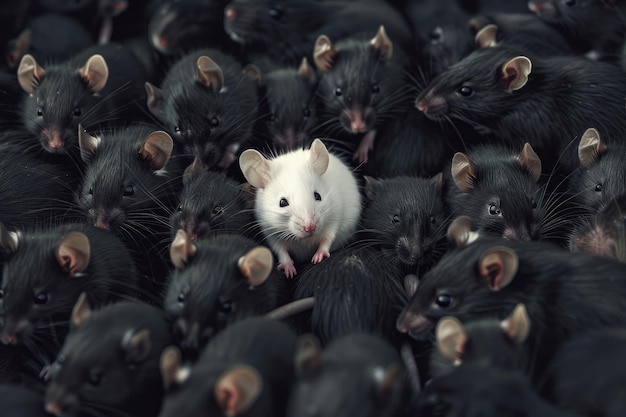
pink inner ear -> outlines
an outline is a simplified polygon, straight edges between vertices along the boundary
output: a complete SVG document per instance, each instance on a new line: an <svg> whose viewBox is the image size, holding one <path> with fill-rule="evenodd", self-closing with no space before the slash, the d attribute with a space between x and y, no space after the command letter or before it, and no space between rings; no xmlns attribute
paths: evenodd
<svg viewBox="0 0 626 417"><path fill-rule="evenodd" d="M502 268L500 264L494 263L487 268L487 274L490 286L494 290L499 290L500 283L502 276Z"/></svg>
<svg viewBox="0 0 626 417"><path fill-rule="evenodd" d="M73 267L72 264L72 257L69 255L65 254L60 256L61 261L61 265L62 267L70 272L72 272Z"/></svg>
<svg viewBox="0 0 626 417"><path fill-rule="evenodd" d="M216 395L216 399L220 407L227 416L231 416L235 415L236 411L236 392L233 387L227 386L223 386L218 389L218 391Z"/></svg>

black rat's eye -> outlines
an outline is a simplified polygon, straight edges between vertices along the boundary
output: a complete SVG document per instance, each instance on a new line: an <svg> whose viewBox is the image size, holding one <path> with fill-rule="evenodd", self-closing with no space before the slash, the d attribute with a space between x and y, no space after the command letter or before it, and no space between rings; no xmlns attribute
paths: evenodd
<svg viewBox="0 0 626 417"><path fill-rule="evenodd" d="M74 111L73 112L74 116L81 116L82 112L81 108L79 107L75 107Z"/></svg>
<svg viewBox="0 0 626 417"><path fill-rule="evenodd" d="M134 187L131 185L129 185L125 187L123 196L133 196L135 193Z"/></svg>
<svg viewBox="0 0 626 417"><path fill-rule="evenodd" d="M177 298L178 301L182 303L185 301L186 295L184 292L183 292L179 293L179 294Z"/></svg>
<svg viewBox="0 0 626 417"><path fill-rule="evenodd" d="M47 293L42 293L39 293L34 296L34 303L38 305L42 305L47 303L49 298Z"/></svg>
<svg viewBox="0 0 626 417"><path fill-rule="evenodd" d="M530 199L530 202L533 209L536 209L537 208L537 204L536 200L532 199Z"/></svg>
<svg viewBox="0 0 626 417"><path fill-rule="evenodd" d="M443 31L441 27L437 26L436 28L432 30L429 34L430 43L434 45L438 44L443 38Z"/></svg>
<svg viewBox="0 0 626 417"><path fill-rule="evenodd" d="M397 224L398 223L400 222L400 218L399 215L394 215L392 219L392 222Z"/></svg>
<svg viewBox="0 0 626 417"><path fill-rule="evenodd" d="M214 116L210 119L211 127L212 128L218 128L221 124L220 118L218 116Z"/></svg>
<svg viewBox="0 0 626 417"><path fill-rule="evenodd" d="M283 16L283 11L278 8L274 7L268 11L269 16L273 19L276 20L280 20Z"/></svg>
<svg viewBox="0 0 626 417"><path fill-rule="evenodd" d="M380 92L380 87L378 83L374 83L373 85L372 83L371 89L372 93L376 94Z"/></svg>
<svg viewBox="0 0 626 417"><path fill-rule="evenodd" d="M490 204L488 208L488 211L490 215L500 215L501 213L501 211L499 207L495 204Z"/></svg>
<svg viewBox="0 0 626 417"><path fill-rule="evenodd" d="M220 206L216 206L213 210L212 212L214 215L218 215L223 213L224 212L224 208Z"/></svg>
<svg viewBox="0 0 626 417"><path fill-rule="evenodd" d="M227 314L231 312L233 308L233 304L231 300L227 300L223 302L222 302L220 306L220 311Z"/></svg>
<svg viewBox="0 0 626 417"><path fill-rule="evenodd" d="M595 187L595 191L597 192L601 192L603 189L603 187L601 183L597 183Z"/></svg>
<svg viewBox="0 0 626 417"><path fill-rule="evenodd" d="M473 89L470 87L468 86L464 86L460 88L459 92L461 95L465 97L469 97L473 95L474 93Z"/></svg>
<svg viewBox="0 0 626 417"><path fill-rule="evenodd" d="M343 93L341 88L339 87L338 86L335 90L335 95L338 97L342 96Z"/></svg>
<svg viewBox="0 0 626 417"><path fill-rule="evenodd" d="M281 208L284 207L289 206L289 202L285 198L281 198L279 204Z"/></svg>
<svg viewBox="0 0 626 417"><path fill-rule="evenodd" d="M306 107L303 111L303 115L306 119L307 118L311 116L311 111L307 108Z"/></svg>
<svg viewBox="0 0 626 417"><path fill-rule="evenodd" d="M436 223L436 219L435 216L430 216L429 220L431 224L435 224Z"/></svg>
<svg viewBox="0 0 626 417"><path fill-rule="evenodd" d="M181 128L179 126L175 126L174 129L175 133L177 134L181 134Z"/></svg>
<svg viewBox="0 0 626 417"><path fill-rule="evenodd" d="M43 117L43 109L40 107L38 107L37 110L37 116L41 117L42 115Z"/></svg>
<svg viewBox="0 0 626 417"><path fill-rule="evenodd" d="M436 298L435 303L441 308L449 308L452 303L452 297L448 294L441 294Z"/></svg>

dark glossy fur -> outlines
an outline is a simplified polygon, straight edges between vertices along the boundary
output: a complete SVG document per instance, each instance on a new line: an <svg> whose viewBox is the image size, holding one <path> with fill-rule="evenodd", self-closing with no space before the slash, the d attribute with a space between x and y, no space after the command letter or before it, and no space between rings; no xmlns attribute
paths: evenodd
<svg viewBox="0 0 626 417"><path fill-rule="evenodd" d="M359 241L380 248L382 259L396 265L407 273L412 273L420 276L440 259L446 248L446 231L450 220L443 196L443 186L432 179L412 177L398 177L380 180L372 188L372 198L364 209L361 222L363 230L358 233Z"/></svg>
<svg viewBox="0 0 626 417"><path fill-rule="evenodd" d="M530 349L535 356L533 366L536 375L543 372L547 360L564 341L581 332L603 326L622 324L626 322L623 312L626 307L626 266L620 262L582 254L574 254L545 243L516 241L484 237L469 245L452 250L423 278L416 293L401 315L400 320L408 312L425 316L432 324L411 333L415 337L427 337L435 322L445 315L455 316L463 322L488 317L504 319L519 302L525 304L532 325L529 340ZM485 252L498 245L513 249L519 258L519 266L513 281L500 291L492 291L478 273L479 261ZM450 304L446 307L441 307L436 300L443 294L450 296Z"/></svg>
<svg viewBox="0 0 626 417"><path fill-rule="evenodd" d="M94 415L103 415L107 413L123 413L139 417L152 417L157 415L163 394L163 385L159 365L162 351L173 343L169 321L160 309L139 303L123 302L94 311L84 323L77 327L73 327L56 361L50 368L51 379L48 384L46 395L46 402L56 401L63 405L63 415L73 416ZM124 348L123 341L126 336L138 333L144 330L149 330L149 347L146 353Z"/></svg>
<svg viewBox="0 0 626 417"><path fill-rule="evenodd" d="M258 417L270 415L283 416L287 400L287 394L295 379L293 366L296 349L296 335L290 327L278 321L264 318L248 318L229 327L221 333L208 344L201 357L185 382L168 391L159 417L172 417L184 415L190 417L200 417L209 415L224 415L215 399L214 386L218 377L232 366L238 364L245 364L254 367L260 374L263 380L263 387L260 396L245 414L251 417Z"/></svg>
<svg viewBox="0 0 626 417"><path fill-rule="evenodd" d="M228 326L247 317L264 314L276 307L281 294L281 279L274 270L264 283L252 289L238 267L238 259L257 246L256 242L239 235L220 235L195 242L197 251L182 270L177 269L172 272L164 304L167 312L175 319L176 336L183 347L192 351L198 351L216 334Z"/></svg>
<svg viewBox="0 0 626 417"><path fill-rule="evenodd" d="M170 69L162 84L163 102L161 106L162 119L173 138L182 146L188 155L197 156L209 168L217 165L225 154L228 146L235 144L242 145L251 138L253 125L257 117L257 100L256 87L252 79L242 73L243 68L234 58L216 49L201 49L185 56ZM224 75L224 89L221 93L196 82L197 60L200 56L207 56L220 66ZM212 127L212 120L217 120L220 126Z"/></svg>
<svg viewBox="0 0 626 417"><path fill-rule="evenodd" d="M398 342L400 336L392 326L407 297L401 283L403 276L402 270L391 264L383 262L384 258L376 250L369 248L345 248L333 253L331 257L318 265L314 265L300 274L294 294L294 299L315 296L315 305L312 311L304 314L296 319L298 328L315 333L323 344L346 334L354 332L367 332L381 335L392 342Z"/></svg>

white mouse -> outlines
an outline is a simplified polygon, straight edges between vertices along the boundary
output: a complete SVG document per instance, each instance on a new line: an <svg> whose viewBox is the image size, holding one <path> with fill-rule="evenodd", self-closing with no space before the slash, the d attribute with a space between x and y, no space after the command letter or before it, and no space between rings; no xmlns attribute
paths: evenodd
<svg viewBox="0 0 626 417"><path fill-rule="evenodd" d="M315 139L309 150L298 150L283 154L272 159L267 159L258 151L251 149L244 151L239 158L240 167L247 181L257 189L255 204L255 214L268 243L277 255L279 262L278 269L283 270L289 279L297 273L293 261L302 262L308 259L317 264L330 255L330 251L346 243L356 228L361 212L361 198L356 180L348 166L337 157L329 152L321 140Z"/></svg>

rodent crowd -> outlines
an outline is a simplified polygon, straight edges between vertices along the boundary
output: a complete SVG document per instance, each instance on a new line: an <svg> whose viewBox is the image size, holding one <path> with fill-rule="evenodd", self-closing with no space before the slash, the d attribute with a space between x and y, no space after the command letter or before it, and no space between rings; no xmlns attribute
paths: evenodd
<svg viewBox="0 0 626 417"><path fill-rule="evenodd" d="M335 417L489 417L517 416L626 417L626 165L626 0L147 0L30 0L0 4L0 170L0 417Z"/></svg>

